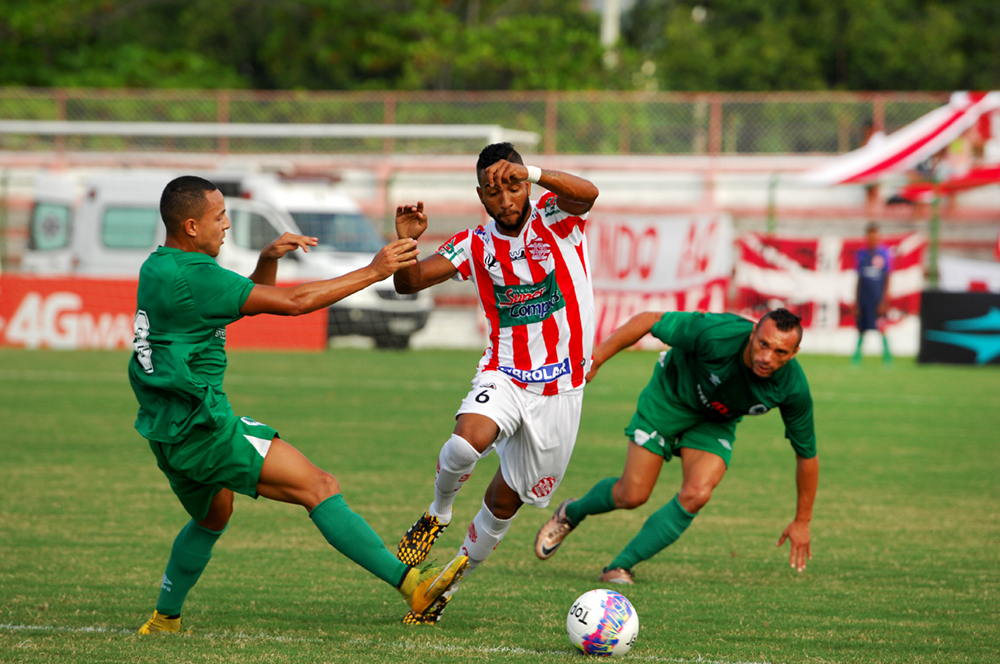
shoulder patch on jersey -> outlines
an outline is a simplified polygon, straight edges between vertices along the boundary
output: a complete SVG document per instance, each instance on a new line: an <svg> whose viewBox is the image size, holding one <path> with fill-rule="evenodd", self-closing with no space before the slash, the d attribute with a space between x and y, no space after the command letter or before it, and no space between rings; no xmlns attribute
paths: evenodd
<svg viewBox="0 0 1000 664"><path fill-rule="evenodd" d="M557 205L557 195L551 195L545 200L542 215L547 218L560 212L560 211Z"/></svg>
<svg viewBox="0 0 1000 664"><path fill-rule="evenodd" d="M454 261L458 256L464 253L464 249L456 246L454 238L444 244L438 249L437 253L445 257L450 261Z"/></svg>

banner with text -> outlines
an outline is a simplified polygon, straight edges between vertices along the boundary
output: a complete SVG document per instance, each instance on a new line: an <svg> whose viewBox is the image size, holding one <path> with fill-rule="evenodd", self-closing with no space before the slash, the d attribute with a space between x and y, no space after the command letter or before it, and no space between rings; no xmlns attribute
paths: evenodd
<svg viewBox="0 0 1000 664"><path fill-rule="evenodd" d="M5 274L0 277L0 345L60 349L108 349L131 348L134 336L133 320L135 315L137 279L94 279L71 277L48 278ZM258 348L300 350L320 350L326 348L328 313L326 309L297 318L264 315L244 318L226 327L227 348Z"/></svg>
<svg viewBox="0 0 1000 664"><path fill-rule="evenodd" d="M827 236L818 238L790 238L748 233L738 239L738 255L734 279L736 290L734 308L740 314L755 320L771 309L784 306L801 317L805 328L833 329L856 326L851 308L855 304L857 283L856 253L864 244L864 239ZM924 286L924 255L928 245L925 237L917 232L902 236L885 238L884 242L893 258L889 282L889 310L886 323L892 325L920 312L920 293Z"/></svg>
<svg viewBox="0 0 1000 664"><path fill-rule="evenodd" d="M589 220L587 230L595 297L597 343L632 316L643 311L701 311L724 312L727 305L726 296L733 268L733 224L729 215L704 215L652 216L631 215L619 217L602 216Z"/></svg>

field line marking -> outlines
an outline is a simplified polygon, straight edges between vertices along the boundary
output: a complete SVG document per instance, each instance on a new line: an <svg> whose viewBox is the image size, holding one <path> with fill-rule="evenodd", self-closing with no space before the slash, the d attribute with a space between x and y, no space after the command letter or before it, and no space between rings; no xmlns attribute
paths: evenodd
<svg viewBox="0 0 1000 664"><path fill-rule="evenodd" d="M568 650L539 650L509 646L465 646L438 644L422 644L403 641L390 642L374 639L351 639L345 642L350 645L375 646L408 650L431 650L450 653L505 654L519 655L565 657ZM51 625L33 625L0 623L0 631L19 632L44 632L48 633L132 635L137 633L135 629L100 627L94 626L74 627ZM263 634L249 634L236 632L211 633L207 632L193 632L183 635L188 638L195 637L203 637L216 639L255 640L294 643L319 643L334 642L334 639L279 636ZM700 656L694 659L663 657L632 652L629 659L653 662L668 662L674 664L772 664L768 662L758 662L722 660ZM337 639L336 643L345 643Z"/></svg>
<svg viewBox="0 0 1000 664"><path fill-rule="evenodd" d="M86 633L117 634L128 635L137 634L137 630L130 628L113 628L88 626L82 627L71 627L48 625L0 624L0 631L50 632L82 634ZM262 634L249 634L238 632L213 633L207 632L191 632L182 635L186 637L204 637L216 639L232 638L236 640L259 640L298 643L324 643L325 639L317 638L293 637Z"/></svg>

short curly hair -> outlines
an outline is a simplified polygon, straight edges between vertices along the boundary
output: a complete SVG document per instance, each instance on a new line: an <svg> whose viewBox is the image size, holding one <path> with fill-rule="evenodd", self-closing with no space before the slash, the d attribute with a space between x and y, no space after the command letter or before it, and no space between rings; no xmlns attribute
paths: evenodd
<svg viewBox="0 0 1000 664"><path fill-rule="evenodd" d="M476 168L477 178L481 178L483 171L490 166L502 160L523 165L524 163L522 158L511 143L507 142L489 144L483 149L479 155Z"/></svg>

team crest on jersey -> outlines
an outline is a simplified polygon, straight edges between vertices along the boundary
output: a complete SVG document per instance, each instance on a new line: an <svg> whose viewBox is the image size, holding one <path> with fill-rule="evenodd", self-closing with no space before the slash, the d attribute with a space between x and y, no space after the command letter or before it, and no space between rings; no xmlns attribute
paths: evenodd
<svg viewBox="0 0 1000 664"><path fill-rule="evenodd" d="M540 262L546 261L551 253L551 247L543 240L539 237L535 237L526 247L527 251L531 254L533 260Z"/></svg>
<svg viewBox="0 0 1000 664"><path fill-rule="evenodd" d="M552 491L556 481L554 477L548 476L541 479L531 490L534 495L540 498L544 497L550 494Z"/></svg>
<svg viewBox="0 0 1000 664"><path fill-rule="evenodd" d="M464 249L456 246L453 238L440 247L437 252L439 254L445 257L450 261L454 261L460 254L464 252Z"/></svg>
<svg viewBox="0 0 1000 664"><path fill-rule="evenodd" d="M544 321L554 312L567 306L564 297L559 288L553 271L542 282L535 284L513 285L493 285L500 327L509 327Z"/></svg>

